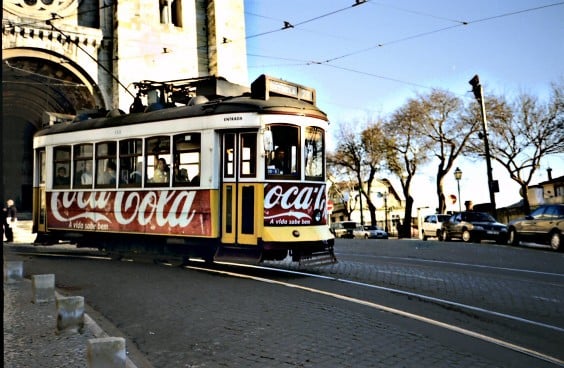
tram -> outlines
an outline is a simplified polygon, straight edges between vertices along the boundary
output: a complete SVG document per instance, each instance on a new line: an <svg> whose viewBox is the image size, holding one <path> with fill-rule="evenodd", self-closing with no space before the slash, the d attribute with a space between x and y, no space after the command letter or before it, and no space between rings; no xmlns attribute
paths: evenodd
<svg viewBox="0 0 564 368"><path fill-rule="evenodd" d="M128 114L118 111L97 111L92 114L80 114L71 121L49 124L34 134L34 167L33 232L38 234L34 243L48 245L66 241L81 247L95 247L117 259L142 254L158 259L174 257L186 260L197 258L207 261L233 261L250 263L291 258L293 262L314 263L337 262L333 251L334 239L327 224L325 166L325 139L328 122L327 116L316 105L314 89L261 74L249 87L233 84L222 78L209 77L161 82L145 81L135 83L137 93Z"/></svg>

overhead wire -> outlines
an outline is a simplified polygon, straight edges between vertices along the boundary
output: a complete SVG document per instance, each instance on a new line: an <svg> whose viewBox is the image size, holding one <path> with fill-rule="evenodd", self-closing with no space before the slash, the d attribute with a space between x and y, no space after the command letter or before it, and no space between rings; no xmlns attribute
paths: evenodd
<svg viewBox="0 0 564 368"><path fill-rule="evenodd" d="M423 12L411 11L410 12L422 15L445 20L456 23L453 25L419 33L386 42L379 43L373 46L350 52L320 61L309 61L301 60L309 65L327 65L339 69L359 74L362 74L392 81L425 88L432 88L414 83L370 73L330 64L334 61L342 59L389 45L395 44L441 32L468 25L511 16L518 14L535 11L556 6L564 5L564 2L559 2L548 4L531 8L510 12L500 14L470 21L464 21L435 16ZM333 11L300 23L296 23L294 27L334 14L339 11ZM253 37L275 32L271 31L251 36ZM350 7L340 9L340 11L350 9ZM281 60L285 58L270 57ZM408 11L407 9L397 8L404 11ZM261 57L269 57L267 56L261 55ZM367 4L370 0L365 1Z"/></svg>

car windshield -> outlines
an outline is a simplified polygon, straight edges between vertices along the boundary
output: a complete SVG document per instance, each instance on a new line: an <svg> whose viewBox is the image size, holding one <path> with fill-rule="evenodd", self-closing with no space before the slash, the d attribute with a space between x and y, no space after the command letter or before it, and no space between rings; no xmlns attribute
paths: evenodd
<svg viewBox="0 0 564 368"><path fill-rule="evenodd" d="M357 227L357 224L354 222L343 222L342 224L343 228L349 229L353 229Z"/></svg>
<svg viewBox="0 0 564 368"><path fill-rule="evenodd" d="M444 222L448 221L448 220L450 217L450 215L437 215L437 218L438 222Z"/></svg>
<svg viewBox="0 0 564 368"><path fill-rule="evenodd" d="M495 222L496 220L490 215L486 213L476 212L468 212L466 215L466 221L473 222Z"/></svg>

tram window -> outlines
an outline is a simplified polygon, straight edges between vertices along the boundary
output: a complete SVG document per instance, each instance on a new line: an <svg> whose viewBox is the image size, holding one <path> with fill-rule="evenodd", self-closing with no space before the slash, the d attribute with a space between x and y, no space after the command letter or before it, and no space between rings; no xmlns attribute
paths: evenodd
<svg viewBox="0 0 564 368"><path fill-rule="evenodd" d="M142 180L143 155L142 152L142 139L129 139L120 142L119 146L120 158L119 162L120 164L120 172L119 177L120 186L131 187L140 187Z"/></svg>
<svg viewBox="0 0 564 368"><path fill-rule="evenodd" d="M74 146L74 186L86 188L87 187L91 187L93 182L93 144L82 144Z"/></svg>
<svg viewBox="0 0 564 368"><path fill-rule="evenodd" d="M96 144L96 187L115 187L116 181L116 142L104 142Z"/></svg>
<svg viewBox="0 0 564 368"><path fill-rule="evenodd" d="M53 175L54 178L53 183L53 188L70 188L70 180L71 146L61 146L53 148L53 160L54 158L53 167L54 172Z"/></svg>
<svg viewBox="0 0 564 368"><path fill-rule="evenodd" d="M287 125L272 125L268 128L272 131L273 145L274 150L267 153L266 171L268 176L288 176L293 179L297 176L299 176L299 127Z"/></svg>
<svg viewBox="0 0 564 368"><path fill-rule="evenodd" d="M173 181L175 186L200 186L200 166L201 146L200 133L184 133L174 137L174 153L173 176Z"/></svg>
<svg viewBox="0 0 564 368"><path fill-rule="evenodd" d="M166 136L162 136L158 137L146 138L146 167L147 183L154 186L158 185L163 186L163 185L167 186L170 181L170 170L169 166L170 160L170 137Z"/></svg>
<svg viewBox="0 0 564 368"><path fill-rule="evenodd" d="M38 167L39 173L38 172L39 179L39 183L44 185L46 180L46 169L45 171L46 163L46 158L45 149L40 149L42 150L38 150L38 155L39 169Z"/></svg>
<svg viewBox="0 0 564 368"><path fill-rule="evenodd" d="M224 176L230 178L234 177L235 143L235 134L230 133L224 135Z"/></svg>
<svg viewBox="0 0 564 368"><path fill-rule="evenodd" d="M306 132L304 152L305 160L305 176L307 180L323 180L324 170L323 172L324 152L324 132L322 129L315 127L307 127Z"/></svg>
<svg viewBox="0 0 564 368"><path fill-rule="evenodd" d="M240 167L242 177L249 177L256 176L256 171L257 133L242 133L241 136L241 169Z"/></svg>

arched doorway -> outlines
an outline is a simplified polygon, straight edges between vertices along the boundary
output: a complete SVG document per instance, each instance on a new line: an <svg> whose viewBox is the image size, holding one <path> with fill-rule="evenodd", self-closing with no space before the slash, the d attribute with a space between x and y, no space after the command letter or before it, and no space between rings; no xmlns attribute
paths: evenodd
<svg viewBox="0 0 564 368"><path fill-rule="evenodd" d="M2 148L0 155L0 171L2 175L2 184L0 190L0 199L4 202L10 198L14 200L19 210L25 212L31 211L32 201L33 151L32 141L34 133L49 122L48 113L68 115L76 115L77 111L85 109L105 108L104 99L94 80L81 68L69 59L46 50L16 48L3 50L2 78L2 119L0 129L0 141Z"/></svg>

